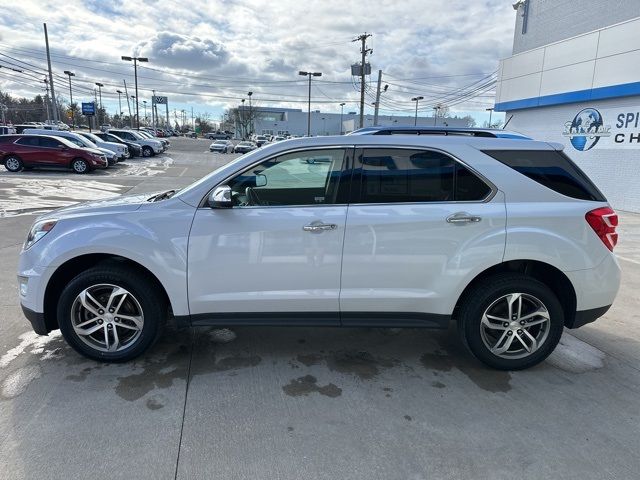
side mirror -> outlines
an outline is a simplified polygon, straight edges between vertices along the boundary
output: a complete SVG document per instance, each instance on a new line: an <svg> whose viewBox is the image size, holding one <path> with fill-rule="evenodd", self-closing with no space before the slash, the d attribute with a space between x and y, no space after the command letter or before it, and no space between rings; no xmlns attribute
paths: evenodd
<svg viewBox="0 0 640 480"><path fill-rule="evenodd" d="M208 203L209 207L214 208L231 208L233 205L232 201L231 188L227 185L222 185L215 188L211 193L208 198Z"/></svg>

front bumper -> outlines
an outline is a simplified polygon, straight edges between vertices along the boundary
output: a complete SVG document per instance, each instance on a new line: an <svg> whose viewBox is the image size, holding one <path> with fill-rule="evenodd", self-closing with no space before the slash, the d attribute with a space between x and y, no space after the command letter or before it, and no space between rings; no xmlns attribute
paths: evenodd
<svg viewBox="0 0 640 480"><path fill-rule="evenodd" d="M21 304L21 306L23 313L27 319L31 324L34 332L40 335L48 335L48 330L46 326L44 317L44 313L36 312L28 308Z"/></svg>

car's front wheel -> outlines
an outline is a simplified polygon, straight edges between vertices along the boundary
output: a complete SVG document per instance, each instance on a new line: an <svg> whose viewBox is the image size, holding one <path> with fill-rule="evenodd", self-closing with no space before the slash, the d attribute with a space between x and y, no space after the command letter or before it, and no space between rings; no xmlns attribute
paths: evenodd
<svg viewBox="0 0 640 480"><path fill-rule="evenodd" d="M558 299L549 287L534 278L519 274L500 274L485 279L469 291L461 303L457 315L459 332L464 343L475 356L484 363L494 368L504 370L516 370L528 368L542 362L556 347L562 334L564 325L564 312Z"/></svg>
<svg viewBox="0 0 640 480"><path fill-rule="evenodd" d="M150 157L154 155L154 152L152 148L148 146L144 146L142 149L142 153L143 157Z"/></svg>
<svg viewBox="0 0 640 480"><path fill-rule="evenodd" d="M118 265L105 265L90 269L76 276L62 292L57 309L57 317L61 332L70 346L83 355L95 360L110 362L121 362L131 360L144 352L158 339L166 321L167 311L167 304L155 281L146 274Z"/></svg>
<svg viewBox="0 0 640 480"><path fill-rule="evenodd" d="M79 174L83 174L87 173L90 169L88 164L85 160L81 159L76 159L72 161L71 167L75 173Z"/></svg>

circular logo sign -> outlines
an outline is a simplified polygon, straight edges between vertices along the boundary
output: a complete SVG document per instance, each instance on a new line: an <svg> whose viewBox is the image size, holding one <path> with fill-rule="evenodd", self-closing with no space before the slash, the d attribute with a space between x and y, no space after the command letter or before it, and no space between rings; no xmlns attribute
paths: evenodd
<svg viewBox="0 0 640 480"><path fill-rule="evenodd" d="M570 139L571 143L576 150L583 151L591 150L597 143L602 135L603 125L603 118L599 111L594 108L585 108L576 114L570 125L570 130L571 134Z"/></svg>

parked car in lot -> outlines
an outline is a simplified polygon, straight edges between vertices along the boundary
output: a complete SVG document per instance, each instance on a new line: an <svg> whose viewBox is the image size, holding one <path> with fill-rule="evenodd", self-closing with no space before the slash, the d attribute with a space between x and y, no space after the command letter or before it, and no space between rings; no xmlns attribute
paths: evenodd
<svg viewBox="0 0 640 480"><path fill-rule="evenodd" d="M169 148L170 145L170 141L165 138L160 138L162 137L166 137L166 135L155 136L151 133L145 130L141 130L137 132L137 133L149 139L153 139L161 142L165 150Z"/></svg>
<svg viewBox="0 0 640 480"><path fill-rule="evenodd" d="M244 154L256 149L257 147L258 146L254 143L249 141L244 141L237 144L236 144L233 150L234 153L240 153Z"/></svg>
<svg viewBox="0 0 640 480"><path fill-rule="evenodd" d="M210 152L225 153L233 153L234 146L232 142L228 140L215 140L209 147Z"/></svg>
<svg viewBox="0 0 640 480"><path fill-rule="evenodd" d="M138 157L142 155L142 147L139 145L131 141L124 140L112 134L105 132L98 132L94 134L106 142L119 143L126 146L128 150L129 154L131 158Z"/></svg>
<svg viewBox="0 0 640 480"><path fill-rule="evenodd" d="M147 137L136 131L121 129L112 129L107 132L127 141L129 141L140 145L143 157L150 157L163 152L164 151L164 147L160 139L152 139Z"/></svg>
<svg viewBox="0 0 640 480"><path fill-rule="evenodd" d="M23 133L28 134L45 135L49 135L64 138L82 148L86 148L101 151L107 159L109 165L115 165L118 161L118 157L116 153L108 149L100 147L93 143L92 141L76 132L58 130L36 129L25 129Z"/></svg>
<svg viewBox="0 0 640 480"><path fill-rule="evenodd" d="M93 149L81 148L64 138L40 135L18 134L14 135L0 135L0 161L8 171L13 172L40 167L72 169L76 173L82 174L98 168L108 168L107 159L101 151Z"/></svg>
<svg viewBox="0 0 640 480"><path fill-rule="evenodd" d="M230 140L233 136L229 133L223 132L217 131L219 132L210 132L205 134L205 138L212 140Z"/></svg>
<svg viewBox="0 0 640 480"><path fill-rule="evenodd" d="M103 140L103 139L95 134L87 132L75 132L89 140L93 143L98 147L104 149L109 150L116 154L118 162L123 161L129 158L129 152L126 146L119 142L111 142Z"/></svg>
<svg viewBox="0 0 640 480"><path fill-rule="evenodd" d="M267 137L263 135L255 135L253 138L253 140L257 147L261 147L267 143L268 141Z"/></svg>
<svg viewBox="0 0 640 480"><path fill-rule="evenodd" d="M614 301L620 282L620 270L614 255L618 218L594 183L563 153L560 145L534 141L455 135L357 135L309 138L276 143L254 151L222 167L183 190L117 198L60 209L39 217L30 229L20 257L18 273L20 303L37 334L59 328L67 342L81 354L101 361L126 361L142 353L159 337L170 309L179 325L285 325L410 327L447 328L454 319L463 343L481 361L497 369L523 369L543 361L555 348L565 327L577 328L602 316ZM307 158L330 158L329 162L307 162Z"/></svg>
<svg viewBox="0 0 640 480"><path fill-rule="evenodd" d="M1 125L0 128L0 135L15 134L17 133L15 127L11 126Z"/></svg>

